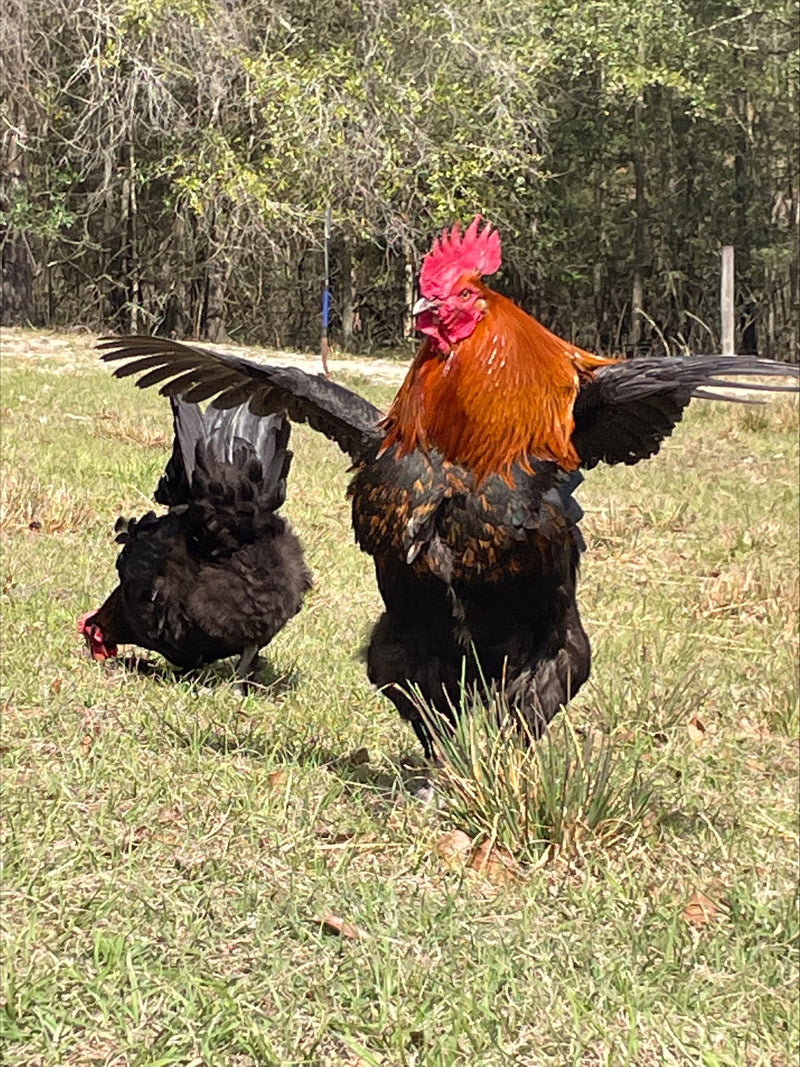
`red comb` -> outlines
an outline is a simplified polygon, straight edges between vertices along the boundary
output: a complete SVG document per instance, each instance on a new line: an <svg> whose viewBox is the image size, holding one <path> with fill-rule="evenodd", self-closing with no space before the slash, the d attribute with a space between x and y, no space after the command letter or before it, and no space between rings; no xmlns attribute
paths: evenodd
<svg viewBox="0 0 800 1067"><path fill-rule="evenodd" d="M462 236L457 221L451 231L443 230L440 237L435 238L430 252L424 258L420 272L419 285L421 295L426 298L443 297L449 292L463 274L474 273L483 276L490 275L497 271L501 264L501 247L499 235L488 222L479 233L480 215L476 215Z"/></svg>

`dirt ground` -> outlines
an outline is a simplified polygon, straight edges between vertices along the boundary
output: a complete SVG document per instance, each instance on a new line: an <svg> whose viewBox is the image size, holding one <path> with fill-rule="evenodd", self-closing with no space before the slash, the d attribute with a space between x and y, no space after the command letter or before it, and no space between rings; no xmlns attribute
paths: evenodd
<svg viewBox="0 0 800 1067"><path fill-rule="evenodd" d="M64 366L86 364L98 361L100 355L94 350L99 336L86 332L51 332L4 326L0 331L0 357L41 359L55 361ZM330 377L335 381L339 373L362 375L369 380L399 386L405 376L410 360L390 360L373 357L362 357L338 354L334 349L328 360ZM195 342L201 347L213 350L227 352L263 362L284 366L294 366L311 373L322 373L322 364L319 356L257 346L240 345L230 342L223 344ZM754 402L768 400L772 394L770 389L756 394L730 387L706 388L728 399ZM797 378L788 376L784 378L764 378L764 384L796 386Z"/></svg>
<svg viewBox="0 0 800 1067"><path fill-rule="evenodd" d="M97 363L99 357L95 349L99 336L85 332L77 333L47 332L4 326L0 331L0 357L54 360L59 364ZM408 362L340 355L334 352L328 358L330 377L335 380L339 372L362 375L371 380L399 385L406 373ZM319 356L255 346L238 345L232 342L219 345L205 342L196 342L202 347L214 351L222 351L265 362L285 366L294 366L311 373L322 373L322 364Z"/></svg>

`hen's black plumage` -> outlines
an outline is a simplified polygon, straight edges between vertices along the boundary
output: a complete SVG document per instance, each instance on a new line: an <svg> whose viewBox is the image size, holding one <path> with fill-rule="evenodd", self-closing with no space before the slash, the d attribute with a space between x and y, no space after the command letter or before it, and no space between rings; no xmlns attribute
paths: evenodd
<svg viewBox="0 0 800 1067"><path fill-rule="evenodd" d="M193 668L232 655L240 655L237 677L251 673L258 649L264 647L299 610L312 581L298 539L278 512L284 501L291 456L288 446L291 425L283 415L256 416L244 406L222 411L210 407L204 414L196 404L173 398L174 450L153 496L169 510L159 517L152 511L138 519L117 520L117 541L124 545L116 563L120 583L98 610L83 617L80 626L95 659L116 654L116 644L132 643L157 652L180 668Z"/></svg>
<svg viewBox="0 0 800 1067"><path fill-rule="evenodd" d="M501 687L515 710L536 736L589 675L590 645L580 621L575 596L578 565L583 543L578 526L582 512L573 495L583 475L531 457L529 472L515 465L511 481L494 474L478 484L471 471L444 459L435 448L416 448L402 456L395 444L382 452L385 432L378 409L345 388L294 368L278 368L160 338L136 337L105 340L103 360L134 360L115 370L117 377L146 370L138 386L162 383L162 394L186 391L189 398L214 398L211 404L248 403L257 413L281 410L323 432L351 457L356 471L350 486L354 532L359 546L373 557L385 611L373 631L368 652L368 674L413 726L429 756L433 742L409 693L414 688L445 717L459 704L460 685ZM728 376L796 374L796 369L757 359L709 356L678 359L639 359L602 367L582 383L575 403L573 440L583 467L606 463L633 463L654 454L682 416L691 398Z"/></svg>

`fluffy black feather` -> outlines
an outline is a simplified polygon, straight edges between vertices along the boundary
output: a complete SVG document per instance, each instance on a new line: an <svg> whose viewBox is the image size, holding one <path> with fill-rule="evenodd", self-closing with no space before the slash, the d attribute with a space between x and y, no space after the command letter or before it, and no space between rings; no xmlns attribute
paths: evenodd
<svg viewBox="0 0 800 1067"><path fill-rule="evenodd" d="M118 520L115 529L123 547L117 561L119 584L99 610L82 618L82 630L96 659L114 654L118 643L133 643L159 653L179 667L192 668L232 655L240 655L239 676L249 673L254 657L299 610L312 581L298 539L278 512L284 501L292 453L288 449L290 425L285 416L258 417L244 407L203 412L194 404L171 397L175 432L173 451L155 493L156 500L169 508L166 514L147 513L139 519Z"/></svg>
<svg viewBox="0 0 800 1067"><path fill-rule="evenodd" d="M578 565L584 543L577 524L584 513L572 494L583 479L579 472L567 473L552 463L534 462L532 474L514 468L514 487L496 475L477 487L470 471L444 463L438 454L413 452L399 459L391 451L357 473L351 486L354 526L360 546L374 557L377 580L386 610L373 632L367 656L368 676L392 700L402 717L412 724L428 755L432 755L432 741L411 692L416 691L447 720L460 705L461 686L484 697L487 689L502 687L510 707L536 737L589 676L590 644L581 624L575 597Z"/></svg>

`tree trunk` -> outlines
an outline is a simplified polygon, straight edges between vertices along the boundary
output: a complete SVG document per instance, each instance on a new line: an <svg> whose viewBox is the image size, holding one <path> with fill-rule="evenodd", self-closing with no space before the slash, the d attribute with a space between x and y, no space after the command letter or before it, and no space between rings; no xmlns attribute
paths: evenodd
<svg viewBox="0 0 800 1067"><path fill-rule="evenodd" d="M593 265L593 299L595 322L595 347L600 352L609 340L605 337L606 307L605 263L602 255L604 224L606 165L604 148L605 142L605 112L603 104L603 89L604 85L603 68L598 60L594 73L594 95L596 152L593 171L593 206L597 227L598 241L595 251L597 257Z"/></svg>
<svg viewBox="0 0 800 1067"><path fill-rule="evenodd" d="M403 339L408 340L414 338L414 321L412 313L414 302L414 284L415 274L414 251L409 242L404 242L403 246L404 268L404 301L402 331Z"/></svg>
<svg viewBox="0 0 800 1067"><path fill-rule="evenodd" d="M120 168L123 174L119 195L119 214L117 219L107 209L104 220L104 230L107 226L109 231L110 258L108 271L112 284L109 296L116 328L124 333L139 332L140 287L138 281L136 165L133 145L129 142L123 146L120 156Z"/></svg>
<svg viewBox="0 0 800 1067"><path fill-rule="evenodd" d="M127 203L127 228L125 266L127 297L131 333L136 334L140 332L141 289L139 274L138 235L138 207L136 161L133 141L128 144Z"/></svg>
<svg viewBox="0 0 800 1067"><path fill-rule="evenodd" d="M156 331L160 335L173 338L186 337L191 328L191 302L185 274L187 267L192 261L187 236L188 222L182 204L178 202L172 226L172 239L166 265L168 270L167 283L171 290L167 299L162 319Z"/></svg>
<svg viewBox="0 0 800 1067"><path fill-rule="evenodd" d="M645 222L644 165L642 145L642 118L644 102L643 90L639 90L634 104L632 160L634 169L635 187L634 218L632 303L631 308L630 345L634 355L641 344L642 330L642 320L643 290L642 271L644 255ZM640 61L644 63L644 41L640 45Z"/></svg>
<svg viewBox="0 0 800 1067"><path fill-rule="evenodd" d="M223 343L229 340L225 325L224 310L225 281L217 247L216 234L216 209L212 208L208 236L206 261L204 265L205 281L205 289L199 332L199 337L218 343Z"/></svg>
<svg viewBox="0 0 800 1067"><path fill-rule="evenodd" d="M341 311L342 345L345 350L350 350L353 344L354 328L354 281L353 262L351 248L347 238L343 239L341 251L341 275L342 279L341 288Z"/></svg>
<svg viewBox="0 0 800 1067"><path fill-rule="evenodd" d="M754 354L758 352L757 341L756 308L750 296L751 266L750 248L751 244L749 206L755 199L751 169L751 160L753 137L753 119L752 108L747 90L737 90L735 106L740 131L734 160L735 194L737 209L736 238L735 242L739 283L736 290L736 300L740 342L737 350L743 354ZM742 61L746 66L746 57Z"/></svg>
<svg viewBox="0 0 800 1067"><path fill-rule="evenodd" d="M204 337L213 342L223 343L229 340L225 326L224 315L224 286L221 274L211 262L208 266L206 288Z"/></svg>
<svg viewBox="0 0 800 1067"><path fill-rule="evenodd" d="M3 325L32 323L34 316L33 293L33 267L30 250L23 234L10 224L0 225L0 271L2 282L0 289L1 302L0 319ZM24 120L17 116L16 122L4 129L0 143L0 210L8 217L12 212L15 203L26 195L26 162L23 147L25 136Z"/></svg>

